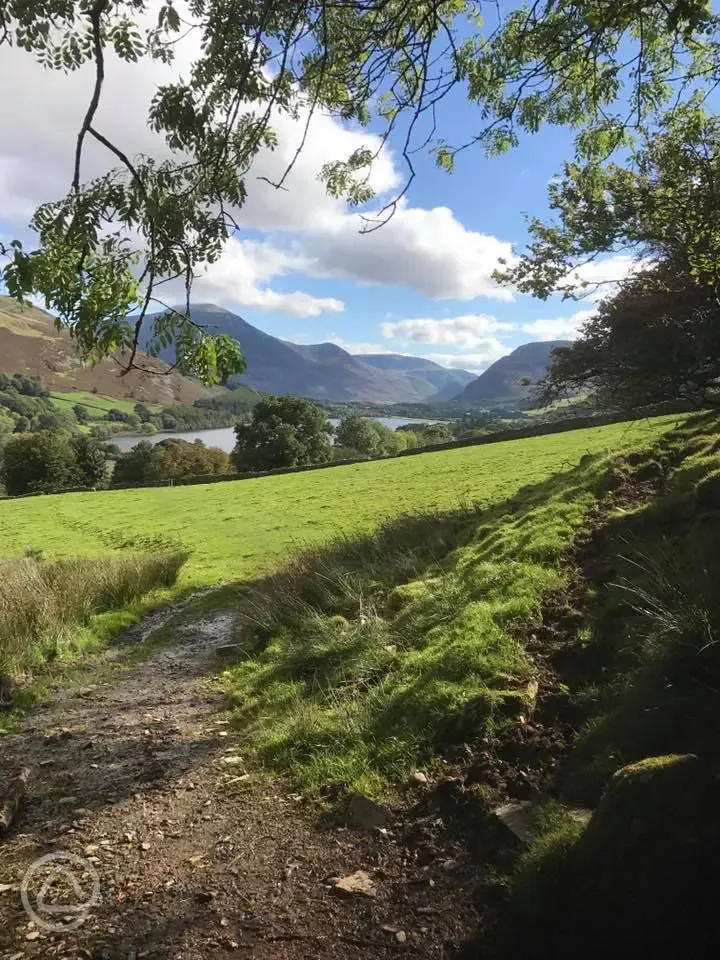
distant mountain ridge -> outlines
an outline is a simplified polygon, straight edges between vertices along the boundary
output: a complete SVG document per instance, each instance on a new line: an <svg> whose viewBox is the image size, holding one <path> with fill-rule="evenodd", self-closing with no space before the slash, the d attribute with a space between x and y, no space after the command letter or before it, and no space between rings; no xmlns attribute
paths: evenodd
<svg viewBox="0 0 720 960"><path fill-rule="evenodd" d="M545 376L552 352L555 348L568 346L571 341L561 340L531 342L519 346L508 355L498 360L478 377L468 384L456 398L461 403L465 402L477 406L522 403L528 399L531 388L520 383L525 377L535 382Z"/></svg>
<svg viewBox="0 0 720 960"><path fill-rule="evenodd" d="M297 344L272 336L251 325L240 316L213 304L195 304L191 307L193 320L215 332L228 334L239 341L248 362L247 372L232 378L231 383L241 383L262 391L275 394L291 394L317 400L391 403L400 402L436 402L456 396L474 377L467 371L447 369L429 360L393 354L354 355L333 343ZM160 352L162 358L171 363L176 359L173 345Z"/></svg>

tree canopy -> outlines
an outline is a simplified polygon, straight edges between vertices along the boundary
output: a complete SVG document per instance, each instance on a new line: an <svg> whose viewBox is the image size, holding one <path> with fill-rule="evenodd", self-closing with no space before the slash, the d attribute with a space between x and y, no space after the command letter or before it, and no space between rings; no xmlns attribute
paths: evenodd
<svg viewBox="0 0 720 960"><path fill-rule="evenodd" d="M239 225L257 154L276 145L275 121L283 113L308 127L317 111L372 128L383 144L392 136L407 164L407 182L382 210L366 210L366 230L374 230L390 216L415 174L413 154L428 148L442 167L451 169L459 153L474 144L494 155L514 146L523 132L533 133L546 123L567 125L576 131L577 160L582 167L629 145L637 131L651 127L658 110L720 77L717 19L706 0L538 0L531 5L511 8L465 0L254 0L230 5L224 0L193 0L183 7L169 0L154 6L147 0L46 0L36 3L0 0L0 43L15 43L49 70L75 70L89 61L95 69L85 114L75 136L75 162L66 194L40 206L31 221L31 235L5 243L4 283L13 296L40 296L90 359L121 350L124 369L135 366L145 314L162 308L150 331L151 352L175 340L180 370L212 383L244 368L240 346L193 323L189 308L193 277L202 265L217 260L225 242ZM147 118L162 146L157 155L131 156L131 146L110 141L97 122L109 52L132 64L151 59L170 63L187 37L199 38L199 52L183 77L156 89ZM362 147L343 161L327 163L320 172L331 194L358 205L372 200L369 176L374 151ZM437 104L456 86L477 109L476 123L454 142L444 138ZM107 152L107 172L88 180L86 154L91 143ZM185 307L169 307L162 293L170 280L183 281ZM281 189L294 161L274 185Z"/></svg>
<svg viewBox="0 0 720 960"><path fill-rule="evenodd" d="M325 412L304 398L288 397L268 397L259 402L254 408L251 422L247 424L239 423L235 428L236 446L232 455L233 463L238 471L264 471L279 467L308 465L330 461L332 453L331 437L333 430Z"/></svg>
<svg viewBox="0 0 720 960"><path fill-rule="evenodd" d="M587 288L577 280L577 270L603 253L629 253L636 259L635 268L600 304L584 325L581 338L570 347L555 351L551 370L540 391L541 404L579 390L591 390L604 405L638 405L677 398L698 406L720 401L720 122L695 99L668 113L656 135L643 140L623 163L566 164L564 178L549 188L556 221L549 224L536 220L531 225L532 241L523 256L504 275L522 290L545 298L559 287L569 296L583 295Z"/></svg>

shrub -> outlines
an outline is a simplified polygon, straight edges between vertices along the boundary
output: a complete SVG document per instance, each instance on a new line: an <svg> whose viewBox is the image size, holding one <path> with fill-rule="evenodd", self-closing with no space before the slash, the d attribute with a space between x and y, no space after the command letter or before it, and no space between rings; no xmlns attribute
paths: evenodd
<svg viewBox="0 0 720 960"><path fill-rule="evenodd" d="M7 493L13 496L36 492L47 492L74 484L79 480L76 456L71 444L69 435L63 433L44 432L13 436L6 444L3 453L2 474Z"/></svg>
<svg viewBox="0 0 720 960"><path fill-rule="evenodd" d="M71 641L73 629L88 622L93 615L125 606L154 589L173 585L187 556L181 552L155 555L134 555L121 558L82 558L43 562L36 554L0 563L0 677L16 675L31 666L56 657Z"/></svg>

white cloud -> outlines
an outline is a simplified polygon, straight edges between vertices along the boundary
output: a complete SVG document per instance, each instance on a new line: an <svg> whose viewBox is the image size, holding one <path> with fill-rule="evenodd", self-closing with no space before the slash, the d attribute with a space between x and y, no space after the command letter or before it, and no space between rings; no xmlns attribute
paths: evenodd
<svg viewBox="0 0 720 960"><path fill-rule="evenodd" d="M319 276L337 277L367 283L408 286L434 299L447 298L469 300L482 296L508 301L513 299L512 291L494 282L492 275L501 258L511 259L511 244L466 228L448 207L428 209L399 205L395 215L382 227L370 233L361 233L366 222L360 214L346 214L326 223L322 231L310 232L303 247L317 261L312 271Z"/></svg>
<svg viewBox="0 0 720 960"><path fill-rule="evenodd" d="M458 355L454 354L426 354L425 358L446 367L454 369L460 369L479 374L500 358L511 353L513 348L495 340L486 350L476 353Z"/></svg>
<svg viewBox="0 0 720 960"><path fill-rule="evenodd" d="M490 334L511 329L513 325L499 322L494 316L470 314L456 317L440 319L421 318L404 320L396 322L384 322L379 325L384 338L405 343L420 343L471 348L500 343Z"/></svg>
<svg viewBox="0 0 720 960"><path fill-rule="evenodd" d="M277 247L270 243L232 238L226 246L220 258L205 269L196 280L194 291L196 299L212 300L224 306L234 304L301 317L311 317L326 313L341 313L344 309L343 302L335 298L318 298L302 291L280 292L267 286L268 280L288 274L301 271L306 263L302 256Z"/></svg>
<svg viewBox="0 0 720 960"><path fill-rule="evenodd" d="M333 334L326 338L326 340L339 346L348 352L355 355L370 354L387 354L396 351L390 351L386 345L378 343L363 341L349 341L339 335Z"/></svg>
<svg viewBox="0 0 720 960"><path fill-rule="evenodd" d="M530 334L535 340L555 340L559 339L572 340L577 339L580 335L582 325L595 314L593 309L579 311L568 317L560 317L548 319L539 319L521 326L522 332Z"/></svg>

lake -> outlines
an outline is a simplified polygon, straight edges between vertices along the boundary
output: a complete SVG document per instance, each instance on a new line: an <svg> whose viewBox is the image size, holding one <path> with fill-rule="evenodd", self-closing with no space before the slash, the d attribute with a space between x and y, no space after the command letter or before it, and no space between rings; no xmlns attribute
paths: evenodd
<svg viewBox="0 0 720 960"><path fill-rule="evenodd" d="M152 445L169 438L181 439L190 442L201 440L207 447L218 447L227 452L231 452L235 445L234 427L227 427L181 432L159 432L152 436L134 435L126 435L110 437L108 442L116 444L123 451L129 450L142 440L148 440ZM433 420L424 420L390 417L376 417L377 421L394 430L398 427L408 424L437 422ZM338 426L339 420L330 418L332 426Z"/></svg>

